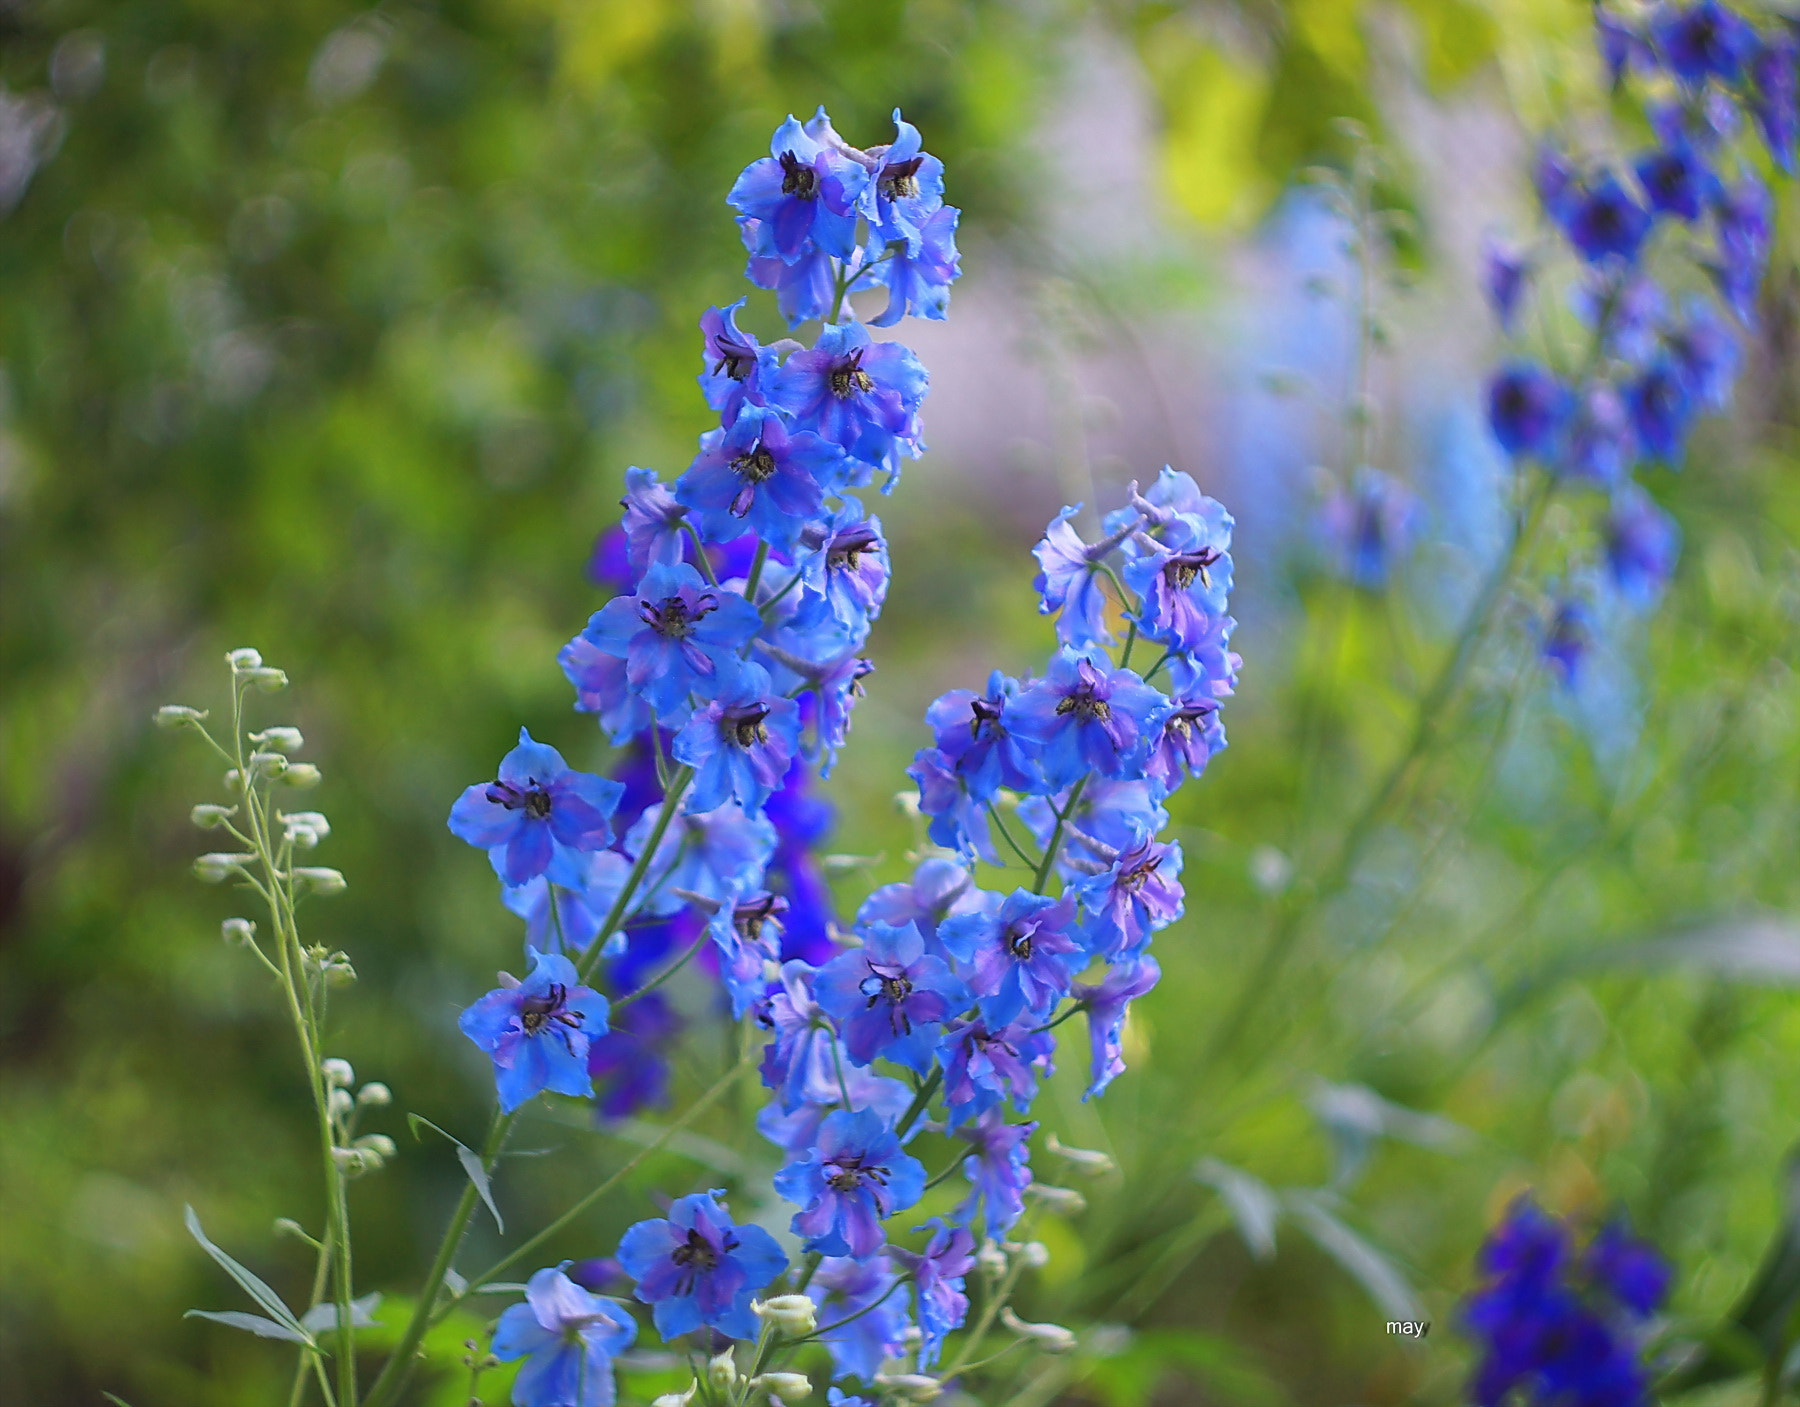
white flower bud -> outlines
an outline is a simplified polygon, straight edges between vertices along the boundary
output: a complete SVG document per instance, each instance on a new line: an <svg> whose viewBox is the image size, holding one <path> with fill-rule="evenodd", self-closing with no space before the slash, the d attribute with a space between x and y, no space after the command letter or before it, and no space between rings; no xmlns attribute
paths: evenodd
<svg viewBox="0 0 1800 1407"><path fill-rule="evenodd" d="M229 770L224 774L223 781L224 788L230 792L241 792L243 788L243 775L238 769L234 768Z"/></svg>
<svg viewBox="0 0 1800 1407"><path fill-rule="evenodd" d="M330 1091L328 1098L328 1108L331 1115L338 1118L346 1117L354 1111L355 1105L354 1098L347 1089L335 1088Z"/></svg>
<svg viewBox="0 0 1800 1407"><path fill-rule="evenodd" d="M916 1351L923 1340L923 1334L917 1325L907 1324L902 1331L902 1347L909 1352Z"/></svg>
<svg viewBox="0 0 1800 1407"><path fill-rule="evenodd" d="M154 716L155 726L167 730L178 730L185 727L198 727L201 721L208 717L208 711L195 709L188 706L169 704L160 707Z"/></svg>
<svg viewBox="0 0 1800 1407"><path fill-rule="evenodd" d="M729 1391L739 1380L734 1351L729 1348L709 1359L705 1375L710 1386L719 1391Z"/></svg>
<svg viewBox="0 0 1800 1407"><path fill-rule="evenodd" d="M290 765L289 761L285 755L274 751L260 750L252 753L248 760L248 768L253 775L259 774L277 778L287 771Z"/></svg>
<svg viewBox="0 0 1800 1407"><path fill-rule="evenodd" d="M391 1091L385 1083L371 1082L362 1086L356 1096L357 1104L372 1107L383 1107L389 1105L392 1100Z"/></svg>
<svg viewBox="0 0 1800 1407"><path fill-rule="evenodd" d="M347 881L340 871L326 867L293 867L290 872L293 881L311 892L327 895L343 892L347 886Z"/></svg>
<svg viewBox="0 0 1800 1407"><path fill-rule="evenodd" d="M249 947L253 942L256 926L253 921L239 917L225 919L221 925L221 935L225 942L232 945Z"/></svg>
<svg viewBox="0 0 1800 1407"><path fill-rule="evenodd" d="M1061 1215L1074 1215L1084 1211L1087 1205L1085 1198L1076 1190L1033 1182L1025 1188L1025 1192L1043 1203L1047 1210Z"/></svg>
<svg viewBox="0 0 1800 1407"><path fill-rule="evenodd" d="M666 1393L658 1396L652 1403L652 1407L689 1407L698 1391L698 1382L694 1381L686 1391L679 1393Z"/></svg>
<svg viewBox="0 0 1800 1407"><path fill-rule="evenodd" d="M283 785L299 790L308 790L318 786L323 776L319 768L312 763L290 763L278 779Z"/></svg>
<svg viewBox="0 0 1800 1407"><path fill-rule="evenodd" d="M1028 1269L1040 1269L1049 1264L1051 1256L1048 1247L1042 1242L1036 1240L1022 1244L1018 1249L1019 1260Z"/></svg>
<svg viewBox="0 0 1800 1407"><path fill-rule="evenodd" d="M274 726L249 735L249 740L258 747L283 752L291 752L299 750L304 744L303 736L297 728L290 726Z"/></svg>
<svg viewBox="0 0 1800 1407"><path fill-rule="evenodd" d="M991 1238L985 1238L976 1255L977 1265L985 1276L997 1278L1005 1274L1007 1267L1007 1259L1005 1254Z"/></svg>
<svg viewBox="0 0 1800 1407"><path fill-rule="evenodd" d="M1062 1158L1084 1173L1091 1176L1100 1176L1115 1170L1114 1160L1105 1152L1063 1145L1052 1132L1045 1141L1048 1151Z"/></svg>
<svg viewBox="0 0 1800 1407"><path fill-rule="evenodd" d="M877 1373L874 1380L877 1387L904 1402L920 1404L932 1402L942 1395L942 1385L940 1381L927 1375L914 1373L890 1375Z"/></svg>
<svg viewBox="0 0 1800 1407"><path fill-rule="evenodd" d="M320 1070L323 1078L328 1086L336 1088L347 1088L355 1083L354 1069L349 1062L339 1058L328 1058L321 1062Z"/></svg>
<svg viewBox="0 0 1800 1407"><path fill-rule="evenodd" d="M272 1229L277 1236L289 1236L311 1242L312 1238L298 1222L290 1218L284 1217L275 1220Z"/></svg>
<svg viewBox="0 0 1800 1407"><path fill-rule="evenodd" d="M918 791L905 791L895 794L894 800L897 807L903 815L910 819L917 819L922 816L920 797Z"/></svg>
<svg viewBox="0 0 1800 1407"><path fill-rule="evenodd" d="M371 1160L361 1149L334 1147L331 1151L332 1160L341 1173L349 1177L354 1177L370 1169Z"/></svg>
<svg viewBox="0 0 1800 1407"><path fill-rule="evenodd" d="M775 1371L762 1374L751 1380L751 1386L766 1391L783 1399L801 1399L811 1395L812 1383L808 1377L799 1373L784 1371Z"/></svg>
<svg viewBox="0 0 1800 1407"><path fill-rule="evenodd" d="M197 857L193 863L193 870L198 878L207 883L220 883L256 863L258 856L246 853L212 852Z"/></svg>
<svg viewBox="0 0 1800 1407"><path fill-rule="evenodd" d="M357 975L352 964L341 957L326 964L323 970L323 975L328 987L336 988L350 985L356 981Z"/></svg>
<svg viewBox="0 0 1800 1407"><path fill-rule="evenodd" d="M1076 1338L1073 1332L1063 1326L1049 1323L1032 1323L1021 1319L1008 1307L1003 1307L1000 1312L1000 1320L1007 1329L1023 1338L1033 1341L1042 1351L1055 1354L1068 1353L1076 1347Z"/></svg>
<svg viewBox="0 0 1800 1407"><path fill-rule="evenodd" d="M242 672L242 677L252 682L259 692L268 693L278 692L288 687L289 679L285 672L277 668L265 667L250 671Z"/></svg>
<svg viewBox="0 0 1800 1407"><path fill-rule="evenodd" d="M803 1294L785 1294L765 1300L753 1300L751 1307L756 1316L768 1323L776 1330L792 1337L804 1337L813 1333L817 1327L816 1306L811 1298Z"/></svg>
<svg viewBox="0 0 1800 1407"><path fill-rule="evenodd" d="M313 849L331 833L330 821L320 812L297 812L293 813L277 813L287 841L299 849Z"/></svg>
<svg viewBox="0 0 1800 1407"><path fill-rule="evenodd" d="M384 1162L396 1156L396 1145L389 1136L382 1134L369 1134L358 1138L353 1145L358 1149Z"/></svg>
<svg viewBox="0 0 1800 1407"><path fill-rule="evenodd" d="M235 674L262 667L262 657L257 649L247 647L242 647L228 652L225 659Z"/></svg>
<svg viewBox="0 0 1800 1407"><path fill-rule="evenodd" d="M209 803L194 805L190 813L190 820L197 827L203 829L214 829L223 825L237 813L238 807Z"/></svg>

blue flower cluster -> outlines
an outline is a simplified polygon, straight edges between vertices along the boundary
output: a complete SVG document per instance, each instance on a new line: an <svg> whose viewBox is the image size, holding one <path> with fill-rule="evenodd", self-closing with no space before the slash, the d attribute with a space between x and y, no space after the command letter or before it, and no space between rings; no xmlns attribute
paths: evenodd
<svg viewBox="0 0 1800 1407"><path fill-rule="evenodd" d="M744 300L703 315L701 391L718 417L686 471L667 485L651 470L628 470L621 526L600 541L592 574L616 593L558 656L581 711L593 714L621 756L612 778L583 774L524 732L491 781L467 788L450 813L451 832L488 852L507 907L526 921L529 969L469 1006L459 1024L492 1062L501 1111L509 1115L542 1091L588 1097L603 1079L602 1115L619 1116L663 1096L667 1072L659 1053L678 1025L654 978L703 948L734 1014L766 1017L807 972L833 969L831 903L813 853L831 812L807 792L813 772L829 772L872 664L861 653L889 588L889 559L881 524L854 495L875 484L891 492L905 460L919 456L926 371L906 346L870 335L907 315L943 319L958 268L955 209L943 203L943 167L896 110L894 142L860 151L841 139L822 110L804 125L790 117L730 192L756 286L773 290L790 326L821 320L814 343L763 343L738 323ZM788 1265L769 1233L733 1224L717 1192L678 1199L667 1217L632 1228L618 1258L667 1339L694 1331L755 1338L750 1299ZM804 1201L807 1242L834 1255L873 1254L884 1240L867 1209L887 1214L916 1200L923 1182L878 1100L814 1118L780 1186ZM513 1400L534 1406L612 1401L611 1353L630 1340L630 1317L553 1269L506 1318L496 1353L528 1359ZM946 1321L972 1250L965 1230L938 1237L909 1272L926 1320ZM965 993L939 957L940 1008L926 1011L931 975L881 1011L896 1022L915 1011L927 1031L962 1013ZM886 308L868 324L858 318L855 298L885 288ZM812 1064L791 1082L810 1099L821 1091ZM906 1088L859 1071L851 1088L883 1087ZM843 1280L829 1264L816 1278L821 1296ZM883 1042L857 1036L864 1066ZM602 978L616 993L611 1003L590 984Z"/></svg>
<svg viewBox="0 0 1800 1407"><path fill-rule="evenodd" d="M1487 1281L1463 1307L1464 1326L1480 1343L1481 1354L1471 1386L1471 1399L1481 1407L1498 1407L1502 1402L1561 1407L1645 1407L1651 1401L1649 1375L1640 1351L1644 1327L1663 1302L1670 1284L1670 1270L1651 1245L1633 1238L1619 1223L1608 1224L1581 1247L1567 1225L1543 1211L1527 1196L1515 1201L1482 1250L1480 1264Z"/></svg>
<svg viewBox="0 0 1800 1407"><path fill-rule="evenodd" d="M1792 172L1800 123L1800 39L1787 24L1757 25L1718 0L1655 4L1627 18L1596 6L1597 38L1616 95L1637 107L1652 140L1626 162L1583 161L1549 144L1540 151L1532 176L1541 207L1574 258L1574 305L1588 329L1588 350L1578 366L1556 368L1519 354L1495 374L1488 387L1488 420L1499 445L1515 459L1540 462L1557 479L1595 486L1607 496L1597 523L1607 579L1623 601L1639 607L1654 602L1673 569L1680 537L1674 523L1631 476L1640 465L1678 465L1697 415L1726 406L1739 359L1726 311L1751 324L1772 238L1772 200L1758 168L1758 147L1781 171ZM1486 290L1503 328L1513 333L1544 257L1495 245L1489 247ZM1661 245L1678 255L1661 277L1651 271Z"/></svg>

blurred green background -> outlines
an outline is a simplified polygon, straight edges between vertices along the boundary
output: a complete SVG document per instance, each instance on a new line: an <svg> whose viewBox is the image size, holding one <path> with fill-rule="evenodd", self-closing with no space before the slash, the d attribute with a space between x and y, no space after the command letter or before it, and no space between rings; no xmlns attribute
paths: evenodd
<svg viewBox="0 0 1800 1407"><path fill-rule="evenodd" d="M844 133L874 143L898 104L948 164L968 269L948 329L903 327L934 371L947 433L881 509L892 541L896 586L871 648L879 669L829 793L842 809L832 850L876 858L838 881L844 913L917 842L894 800L932 695L1043 656L1026 552L1056 505L1180 455L1173 429L1118 466L1074 447L1119 421L1083 370L1147 356L1184 423L1219 396L1239 347L1221 330L1191 362L1166 353L1159 318L1209 316L1231 293L1233 262L1306 165L1345 159L1334 118L1356 117L1399 153L1388 198L1420 215L1403 263L1468 308L1471 250L1431 217L1432 162L1405 142L1408 114L1439 112L1450 165L1465 117L1522 154L1525 132L1592 99L1586 6L1573 0L1294 0L1086 6L1054 0L451 0L357 9L309 0L8 0L0 14L0 574L0 1395L22 1404L269 1402L286 1391L287 1355L180 1313L231 1306L229 1286L180 1230L185 1202L234 1253L297 1298L311 1263L271 1220L318 1221L305 1092L267 984L215 935L234 898L193 882L187 806L217 791L201 749L149 729L159 703L218 704L225 648L253 644L296 681L262 716L303 728L349 893L308 913L309 937L350 951L362 980L337 1000L330 1050L394 1089L399 1161L355 1188L359 1286L404 1294L461 1184L444 1146L407 1138L407 1109L471 1139L485 1117L485 1071L453 1033L454 1014L518 948L486 867L443 829L448 802L491 768L521 722L588 765L606 756L553 659L601 599L582 572L631 463L678 473L707 417L695 387L698 312L740 296L742 253L722 195L783 114L825 103ZM1686 472L1654 482L1686 535L1684 564L1664 610L1631 641L1635 691L1603 740L1529 668L1529 629L1503 631L1447 746L1418 776L1354 885L1319 911L1227 1050L1207 1052L1257 962L1283 875L1305 876L1403 735L1440 618L1288 569L1271 548L1237 574L1245 686L1227 716L1233 746L1179 802L1190 914L1158 943L1167 980L1133 1015L1129 1072L1100 1105L1081 1105L1077 1026L1044 1117L1120 1161L1081 1215L1045 1230L1054 1255L1024 1309L1083 1329L1084 1351L1026 1387L1039 1400L1105 1404L1452 1402L1465 1365L1453 1314L1484 1226L1524 1186L1564 1212L1626 1209L1679 1263L1678 1317L1723 1315L1780 1223L1781 1156L1800 1130L1794 842L1800 771L1794 277L1783 254L1731 422L1706 427ZM510 1227L530 1229L628 1155L632 1142L544 1114L522 1141L563 1155L508 1164L500 1188ZM663 1191L767 1179L722 1112L701 1140L657 1157L566 1249L596 1256ZM1094 244L1066 221L1115 170L1149 191L1158 237ZM1233 1230L1206 1157L1293 1192L1270 1255ZM984 400L953 384L991 353L1040 378L1035 441L1006 385ZM1421 1346L1381 1331L1399 1293L1417 1296L1435 1329ZM682 1051L678 1090L709 1084L725 1055L704 1031ZM1188 464L1215 493L1256 493L1256 466ZM467 1384L439 1374L421 1392L457 1403ZM1682 926L1685 947L1630 948Z"/></svg>

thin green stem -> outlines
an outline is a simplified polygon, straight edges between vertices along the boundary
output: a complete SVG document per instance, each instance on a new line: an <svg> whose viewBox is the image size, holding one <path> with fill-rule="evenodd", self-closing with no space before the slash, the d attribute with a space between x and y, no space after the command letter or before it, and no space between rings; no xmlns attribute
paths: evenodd
<svg viewBox="0 0 1800 1407"><path fill-rule="evenodd" d="M692 541L699 569L710 585L717 587L719 582L706 547L697 530L691 521L683 520L682 529Z"/></svg>
<svg viewBox="0 0 1800 1407"><path fill-rule="evenodd" d="M986 808L989 818L1008 846L1028 870L1034 871L1038 868L1040 861L1029 856L1012 834L994 805L990 802Z"/></svg>
<svg viewBox="0 0 1800 1407"><path fill-rule="evenodd" d="M588 953L578 968L578 977L585 985L596 969L606 942L619 927L679 807L679 803L694 775L691 768L684 766L677 772L665 794L656 823L627 876L626 881L593 939Z"/></svg>
<svg viewBox="0 0 1800 1407"><path fill-rule="evenodd" d="M611 1006L614 1011L620 1010L656 989L676 975L709 942L710 932L703 930L700 936L675 960L648 982L612 1002Z"/></svg>
<svg viewBox="0 0 1800 1407"><path fill-rule="evenodd" d="M745 599L754 604L756 593L768 559L770 549L767 540L759 540L743 593Z"/></svg>
<svg viewBox="0 0 1800 1407"><path fill-rule="evenodd" d="M942 1066L935 1066L929 1076L923 1081L895 1129L896 1136L903 1136L922 1115L943 1080Z"/></svg>
<svg viewBox="0 0 1800 1407"><path fill-rule="evenodd" d="M1075 784L1063 808L1055 813L1057 818L1043 857L1036 874L1033 887L1037 893L1043 894L1059 853L1068 818L1074 811L1085 788L1087 777L1085 776Z"/></svg>

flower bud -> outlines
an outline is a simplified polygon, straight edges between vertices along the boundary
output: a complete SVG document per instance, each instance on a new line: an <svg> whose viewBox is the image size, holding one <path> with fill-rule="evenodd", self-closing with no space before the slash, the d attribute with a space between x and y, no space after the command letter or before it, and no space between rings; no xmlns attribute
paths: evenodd
<svg viewBox="0 0 1800 1407"><path fill-rule="evenodd" d="M190 813L190 820L197 827L203 829L213 829L224 825L239 809L235 806L227 806L211 803L195 804Z"/></svg>
<svg viewBox="0 0 1800 1407"><path fill-rule="evenodd" d="M805 1294L785 1294L765 1300L753 1300L751 1307L756 1316L771 1325L775 1330L792 1337L804 1337L813 1333L817 1326L815 1302Z"/></svg>
<svg viewBox="0 0 1800 1407"><path fill-rule="evenodd" d="M188 706L169 704L159 707L154 716L155 726L167 730L177 730L187 727L197 727L208 715L208 710L198 710Z"/></svg>
<svg viewBox="0 0 1800 1407"><path fill-rule="evenodd" d="M253 943L256 926L253 921L239 917L225 919L221 925L221 934L224 941L229 944L248 947Z"/></svg>
<svg viewBox="0 0 1800 1407"><path fill-rule="evenodd" d="M293 881L311 892L328 895L344 892L348 883L340 871L327 867L293 867L290 872Z"/></svg>
<svg viewBox="0 0 1800 1407"><path fill-rule="evenodd" d="M914 1373L890 1375L877 1373L874 1380L877 1387L903 1402L921 1404L935 1401L942 1393L941 1381L927 1375Z"/></svg>
<svg viewBox="0 0 1800 1407"><path fill-rule="evenodd" d="M739 1380L734 1350L727 1348L710 1359L707 1366L706 1374L709 1385L720 1392L729 1391Z"/></svg>
<svg viewBox="0 0 1800 1407"><path fill-rule="evenodd" d="M347 1177L355 1177L377 1165L378 1161L372 1160L361 1149L334 1147L331 1151L332 1160L340 1172Z"/></svg>
<svg viewBox="0 0 1800 1407"><path fill-rule="evenodd" d="M991 1238L985 1238L978 1251L976 1257L977 1264L984 1275L995 1279L1005 1274L1007 1267L1007 1259L1005 1254Z"/></svg>
<svg viewBox="0 0 1800 1407"><path fill-rule="evenodd" d="M193 871L199 879L207 883L220 883L256 863L258 856L246 853L211 852L197 857L193 863Z"/></svg>
<svg viewBox="0 0 1800 1407"><path fill-rule="evenodd" d="M308 790L318 786L323 776L318 767L310 763L290 763L277 779L284 785L299 790Z"/></svg>
<svg viewBox="0 0 1800 1407"><path fill-rule="evenodd" d="M389 1105L392 1100L391 1091L385 1083L371 1082L362 1086L356 1096L357 1104L372 1107L383 1107Z"/></svg>
<svg viewBox="0 0 1800 1407"><path fill-rule="evenodd" d="M1053 1132L1045 1141L1048 1151L1062 1158L1084 1173L1091 1176L1100 1176L1115 1170L1114 1160L1104 1152L1062 1145Z"/></svg>
<svg viewBox="0 0 1800 1407"><path fill-rule="evenodd" d="M751 1386L768 1392L785 1400L792 1399L797 1400L810 1396L813 1385L807 1375L786 1371L775 1371L761 1374L751 1380Z"/></svg>
<svg viewBox="0 0 1800 1407"><path fill-rule="evenodd" d="M296 812L292 813L277 813L287 841L299 849L313 849L331 833L330 821L320 812Z"/></svg>
<svg viewBox="0 0 1800 1407"><path fill-rule="evenodd" d="M225 659L235 674L262 667L262 657L257 649L247 647L242 647L228 652Z"/></svg>
<svg viewBox="0 0 1800 1407"><path fill-rule="evenodd" d="M248 768L253 775L260 774L276 779L288 770L290 763L284 754L274 751L260 750L252 753L248 760Z"/></svg>
<svg viewBox="0 0 1800 1407"><path fill-rule="evenodd" d="M274 1221L272 1229L277 1236L288 1236L312 1242L312 1238L299 1223L291 1218L281 1217Z"/></svg>
<svg viewBox="0 0 1800 1407"><path fill-rule="evenodd" d="M249 735L249 740L258 747L287 753L299 750L304 744L303 736L297 728L290 726L274 726Z"/></svg>
<svg viewBox="0 0 1800 1407"><path fill-rule="evenodd" d="M667 1393L660 1395L653 1400L651 1407L689 1407L698 1391L698 1382L694 1381L686 1391L679 1393Z"/></svg>
<svg viewBox="0 0 1800 1407"><path fill-rule="evenodd" d="M1042 1351L1055 1354L1068 1353L1076 1347L1076 1338L1073 1332L1063 1326L1049 1323L1033 1323L1020 1319L1009 1306L1001 1309L999 1319L1007 1329L1023 1338L1033 1341Z"/></svg>
<svg viewBox="0 0 1800 1407"><path fill-rule="evenodd" d="M1049 1264L1051 1256L1048 1248L1043 1242L1034 1240L1018 1246L1018 1255L1023 1267L1030 1269L1040 1269Z"/></svg>
<svg viewBox="0 0 1800 1407"><path fill-rule="evenodd" d="M288 686L289 680L285 672L277 668L265 667L252 671L245 671L242 676L252 682L259 692L268 693L279 692Z"/></svg>
<svg viewBox="0 0 1800 1407"><path fill-rule="evenodd" d="M396 1156L396 1145L389 1136L377 1133L362 1136L356 1140L354 1146L366 1154L371 1155L384 1162Z"/></svg>
<svg viewBox="0 0 1800 1407"><path fill-rule="evenodd" d="M229 792L237 793L242 791L244 779L242 774L237 768L232 768L225 773L223 779L224 788Z"/></svg>
<svg viewBox="0 0 1800 1407"><path fill-rule="evenodd" d="M1087 1204L1085 1198L1076 1190L1038 1183L1032 1183L1025 1188L1025 1192L1042 1202L1047 1210L1064 1215L1075 1215L1085 1210Z"/></svg>
<svg viewBox="0 0 1800 1407"><path fill-rule="evenodd" d="M328 1110L333 1117L344 1118L354 1111L355 1105L354 1098L347 1089L335 1088L330 1091L328 1098Z"/></svg>
<svg viewBox="0 0 1800 1407"><path fill-rule="evenodd" d="M325 1082L328 1086L336 1088L347 1088L355 1083L355 1076L353 1068L349 1062L339 1058L328 1058L321 1062L320 1071Z"/></svg>

